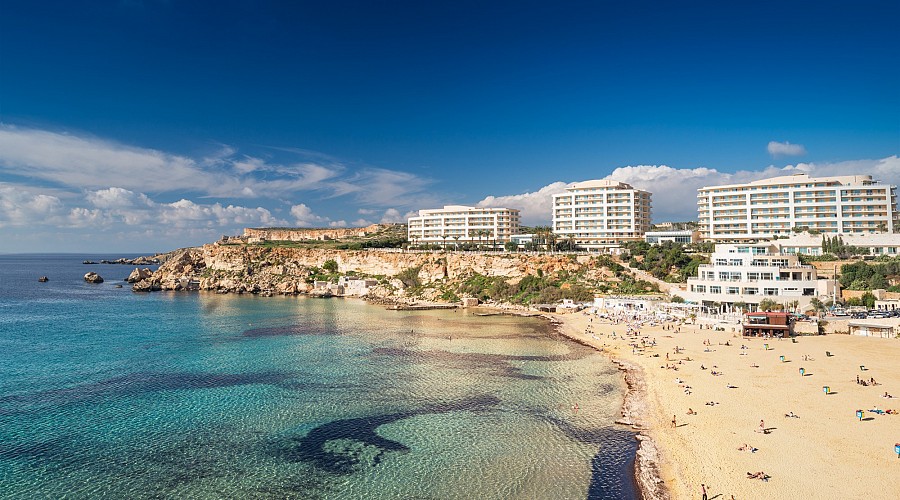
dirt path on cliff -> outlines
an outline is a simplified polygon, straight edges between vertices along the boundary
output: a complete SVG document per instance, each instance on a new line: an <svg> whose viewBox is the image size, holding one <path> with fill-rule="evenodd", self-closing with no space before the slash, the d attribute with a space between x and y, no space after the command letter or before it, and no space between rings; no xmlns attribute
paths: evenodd
<svg viewBox="0 0 900 500"><path fill-rule="evenodd" d="M657 284L661 293L668 293L671 288L676 285L656 278L646 271L630 267L626 262L620 262L620 264L631 272L634 273L637 278Z"/></svg>

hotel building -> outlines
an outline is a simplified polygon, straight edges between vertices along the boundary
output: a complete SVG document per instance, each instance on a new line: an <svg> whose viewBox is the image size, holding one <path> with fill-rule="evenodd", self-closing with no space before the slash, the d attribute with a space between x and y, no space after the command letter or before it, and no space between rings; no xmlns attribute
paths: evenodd
<svg viewBox="0 0 900 500"><path fill-rule="evenodd" d="M834 294L836 284L834 280L818 279L816 267L800 264L798 255L782 253L778 245L771 243L750 244L718 244L711 258L711 264L699 266L697 277L689 278L686 290L674 292L689 302L707 305L721 304L727 310L732 310L735 303L744 302L750 310L756 310L759 303L765 298L783 304L796 300L801 311L807 309L812 298L819 298L823 301Z"/></svg>
<svg viewBox="0 0 900 500"><path fill-rule="evenodd" d="M896 186L879 183L867 175L812 178L805 173L755 181L751 183L705 187L698 189L697 201L699 227L704 239L725 242L750 242L790 235L793 227L804 227L824 233L863 234L893 232L897 213Z"/></svg>
<svg viewBox="0 0 900 500"><path fill-rule="evenodd" d="M408 239L415 244L439 244L444 246L459 243L504 243L510 241L510 237L519 232L520 218L518 209L477 207L452 205L437 209L419 210L419 216L408 218Z"/></svg>
<svg viewBox="0 0 900 500"><path fill-rule="evenodd" d="M567 188L564 193L553 195L553 232L560 238L572 238L579 247L586 248L614 247L625 241L640 240L650 228L651 208L651 193L636 189L626 183L610 180L590 180L577 183Z"/></svg>

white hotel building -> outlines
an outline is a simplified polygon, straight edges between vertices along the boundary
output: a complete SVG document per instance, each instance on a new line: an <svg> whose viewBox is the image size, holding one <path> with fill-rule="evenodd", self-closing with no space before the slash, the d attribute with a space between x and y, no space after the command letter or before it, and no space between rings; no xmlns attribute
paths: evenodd
<svg viewBox="0 0 900 500"><path fill-rule="evenodd" d="M519 232L520 214L518 209L478 207L452 205L437 209L419 210L419 216L408 218L408 239L415 244L438 244L444 246L460 243L502 244L509 241L511 236Z"/></svg>
<svg viewBox="0 0 900 500"><path fill-rule="evenodd" d="M572 238L580 248L593 248L614 247L625 241L640 240L650 228L651 212L651 193L636 189L626 183L610 180L590 180L577 183L570 187L563 193L553 195L553 231L558 237L566 239Z"/></svg>
<svg viewBox="0 0 900 500"><path fill-rule="evenodd" d="M700 231L704 239L723 242L752 242L790 235L793 227L805 227L825 233L862 234L893 232L897 211L896 187L875 181L868 175L811 178L806 173L760 180L752 183L704 187L698 190L697 200Z"/></svg>
<svg viewBox="0 0 900 500"><path fill-rule="evenodd" d="M801 311L807 309L813 297L824 301L835 292L835 280L818 279L816 267L800 264L798 255L780 253L779 246L773 243L757 243L753 244L719 244L711 257L711 264L699 266L698 277L689 278L686 291L672 291L689 302L706 305L720 304L730 311L735 303L744 302L752 311L765 298L786 305L796 300Z"/></svg>

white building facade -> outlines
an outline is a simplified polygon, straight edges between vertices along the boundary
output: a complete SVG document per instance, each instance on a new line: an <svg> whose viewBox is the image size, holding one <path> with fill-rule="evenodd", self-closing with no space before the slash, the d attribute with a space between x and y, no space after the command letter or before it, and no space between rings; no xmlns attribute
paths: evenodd
<svg viewBox="0 0 900 500"><path fill-rule="evenodd" d="M840 240L844 245L856 247L866 250L864 255L879 256L884 255L892 257L900 256L900 234L894 233L882 233L884 234L861 235L853 234L840 236ZM817 256L825 254L822 246L823 235L816 235L801 233L786 239L780 239L773 242L779 246L782 253Z"/></svg>
<svg viewBox="0 0 900 500"><path fill-rule="evenodd" d="M408 218L408 240L414 244L436 244L444 246L452 246L458 243L501 244L510 241L511 236L519 232L520 220L520 213L518 209L476 207L456 205L451 205L438 209L419 210L419 216Z"/></svg>
<svg viewBox="0 0 900 500"><path fill-rule="evenodd" d="M672 291L689 302L706 305L720 304L726 310L733 310L735 303L745 303L750 310L756 310L761 300L768 299L787 306L795 300L800 310L808 309L812 298L818 298L824 302L835 294L836 281L832 280L818 279L816 267L800 264L798 255L781 254L777 245L770 243L750 244L719 244L711 257L712 263L699 266L697 277L689 278L686 291Z"/></svg>
<svg viewBox="0 0 900 500"><path fill-rule="evenodd" d="M563 193L553 195L553 232L561 239L573 239L578 247L592 249L614 247L626 241L641 240L650 227L651 215L651 193L636 189L625 183L609 180L590 180L577 183L570 187Z"/></svg>
<svg viewBox="0 0 900 500"><path fill-rule="evenodd" d="M697 200L700 230L704 239L725 242L750 242L791 235L793 227L804 227L830 234L869 234L893 232L897 216L896 186L879 183L867 175L812 178L804 173L755 181L751 183L705 187L698 189Z"/></svg>
<svg viewBox="0 0 900 500"><path fill-rule="evenodd" d="M669 231L649 231L645 233L644 238L646 242L654 245L669 242L681 244L688 244L700 242L700 235L699 231L687 230L671 230Z"/></svg>

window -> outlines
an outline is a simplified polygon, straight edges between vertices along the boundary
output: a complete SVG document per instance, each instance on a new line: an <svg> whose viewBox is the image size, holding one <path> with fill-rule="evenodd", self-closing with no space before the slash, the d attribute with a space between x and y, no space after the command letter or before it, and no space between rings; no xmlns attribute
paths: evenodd
<svg viewBox="0 0 900 500"><path fill-rule="evenodd" d="M710 286L709 291L710 289L710 293L715 294L721 294L721 286Z"/></svg>
<svg viewBox="0 0 900 500"><path fill-rule="evenodd" d="M743 293L747 295L757 295L758 293L758 288L753 288L747 287L749 288L745 288Z"/></svg>
<svg viewBox="0 0 900 500"><path fill-rule="evenodd" d="M729 264L730 265L734 266L738 266L742 265L742 259L730 259Z"/></svg>
<svg viewBox="0 0 900 500"><path fill-rule="evenodd" d="M705 293L706 291L706 286L704 285L695 285L693 286L694 290L693 291L700 293Z"/></svg>
<svg viewBox="0 0 900 500"><path fill-rule="evenodd" d="M739 292L739 288L737 287L727 287L726 292L728 294L732 294L732 295L740 293Z"/></svg>
<svg viewBox="0 0 900 500"><path fill-rule="evenodd" d="M773 296L778 295L778 289L776 288L764 288L763 290L763 294L769 296Z"/></svg>

